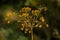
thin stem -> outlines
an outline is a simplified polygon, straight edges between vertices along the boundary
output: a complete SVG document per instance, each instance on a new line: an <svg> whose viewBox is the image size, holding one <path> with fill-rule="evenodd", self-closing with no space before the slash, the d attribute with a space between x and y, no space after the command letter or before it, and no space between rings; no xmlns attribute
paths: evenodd
<svg viewBox="0 0 60 40"><path fill-rule="evenodd" d="M33 37L33 28L31 26L31 40L35 39Z"/></svg>

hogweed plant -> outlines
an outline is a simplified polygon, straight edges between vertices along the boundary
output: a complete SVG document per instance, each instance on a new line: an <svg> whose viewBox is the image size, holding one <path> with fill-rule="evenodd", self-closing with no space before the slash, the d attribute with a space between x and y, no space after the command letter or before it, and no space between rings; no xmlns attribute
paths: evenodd
<svg viewBox="0 0 60 40"><path fill-rule="evenodd" d="M17 14L13 12L14 13L11 12L7 14L6 13L5 19L9 24L12 20L16 20L19 24L20 22L21 27L20 28L21 31L24 31L24 33L28 33L31 34L31 40L34 40L33 35L33 30L35 27L38 28L42 28L43 26L43 24L44 22L46 27L50 27L49 26L46 22L45 24L45 18L41 15L41 11L43 10L46 11L48 9L45 7L41 7L33 10L29 7L24 7L19 10L19 14L17 16ZM6 18L6 16L7 16L7 17Z"/></svg>

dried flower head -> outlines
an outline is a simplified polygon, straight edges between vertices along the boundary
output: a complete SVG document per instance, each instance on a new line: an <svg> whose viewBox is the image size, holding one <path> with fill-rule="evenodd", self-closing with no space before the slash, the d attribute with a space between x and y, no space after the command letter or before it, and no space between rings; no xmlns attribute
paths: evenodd
<svg viewBox="0 0 60 40"><path fill-rule="evenodd" d="M47 25L46 23L46 27L49 27L48 23Z"/></svg>
<svg viewBox="0 0 60 40"><path fill-rule="evenodd" d="M31 32L32 31L29 31L29 35Z"/></svg>
<svg viewBox="0 0 60 40"><path fill-rule="evenodd" d="M22 13L22 17L28 17L30 15L27 13Z"/></svg>
<svg viewBox="0 0 60 40"><path fill-rule="evenodd" d="M43 16L41 18L40 16L40 21L44 22L45 20Z"/></svg>
<svg viewBox="0 0 60 40"><path fill-rule="evenodd" d="M47 11L47 9L48 8L44 7L44 11Z"/></svg>
<svg viewBox="0 0 60 40"><path fill-rule="evenodd" d="M32 14L36 16L41 12L38 10L32 10Z"/></svg>
<svg viewBox="0 0 60 40"><path fill-rule="evenodd" d="M24 29L22 26L21 30L23 31Z"/></svg>
<svg viewBox="0 0 60 40"><path fill-rule="evenodd" d="M42 7L38 9L35 9L35 10L31 10L31 8L28 7L23 7L20 11L21 14L18 15L20 17L18 18L17 22L21 23L21 28L20 28L22 31L24 31L24 33L29 33L30 34L35 26L36 28L44 28L42 27L43 25L42 25L42 22L44 23L45 22L45 20L43 16L41 17L40 14L42 10L44 9L44 7ZM46 24L46 27L48 27L48 24ZM40 19L38 20L38 19ZM40 21L39 21L40 20Z"/></svg>
<svg viewBox="0 0 60 40"><path fill-rule="evenodd" d="M10 22L16 20L18 18L16 13L12 11L8 11L10 10L6 11L6 12L4 16L4 21L7 21L5 22L10 21Z"/></svg>
<svg viewBox="0 0 60 40"><path fill-rule="evenodd" d="M10 23L10 21L6 22L9 23Z"/></svg>
<svg viewBox="0 0 60 40"><path fill-rule="evenodd" d="M25 31L28 31L30 29L26 28Z"/></svg>
<svg viewBox="0 0 60 40"><path fill-rule="evenodd" d="M21 8L23 9L19 11L23 12L30 12L31 10L32 9L28 7L24 7L25 8Z"/></svg>
<svg viewBox="0 0 60 40"><path fill-rule="evenodd" d="M43 25L39 25L39 28L43 27L41 26Z"/></svg>

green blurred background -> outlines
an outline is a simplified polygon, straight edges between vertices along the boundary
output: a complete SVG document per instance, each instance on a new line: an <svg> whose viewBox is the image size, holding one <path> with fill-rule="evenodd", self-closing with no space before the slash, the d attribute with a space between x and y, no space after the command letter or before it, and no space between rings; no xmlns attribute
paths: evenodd
<svg viewBox="0 0 60 40"><path fill-rule="evenodd" d="M35 29L33 30L34 31L34 37L35 37L35 40L60 40L60 11L59 10L60 10L60 1L59 0L0 0L0 40L31 40L31 38L29 34L25 34L19 30L18 28L19 26L16 21L12 23L9 24L7 24L4 22L4 12L5 12L5 10L7 10L8 8L12 8L18 12L20 10L20 8L24 7L24 6L27 6L32 8L37 8L37 7L40 7L40 5L45 6L49 9L47 11L44 12L43 10L42 14L45 18L49 25L49 28L44 28L44 29L38 29L39 30ZM36 33L36 32L38 32ZM18 29L18 30L17 29Z"/></svg>

